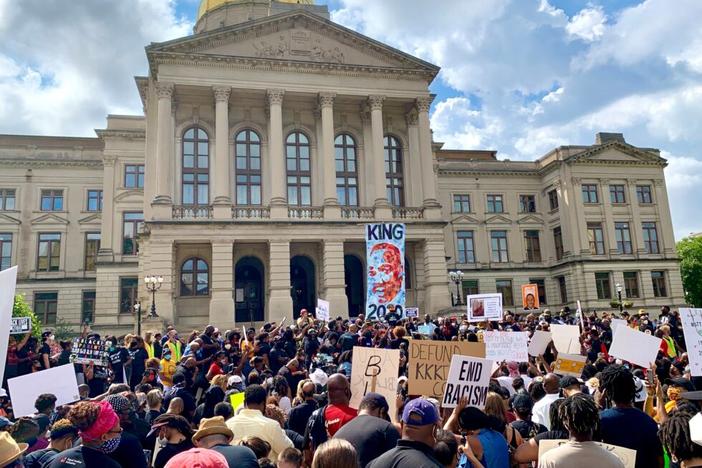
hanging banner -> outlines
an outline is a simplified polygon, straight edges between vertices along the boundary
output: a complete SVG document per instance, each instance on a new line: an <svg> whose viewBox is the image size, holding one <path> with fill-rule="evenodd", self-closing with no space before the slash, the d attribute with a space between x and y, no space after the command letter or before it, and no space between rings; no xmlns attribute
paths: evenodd
<svg viewBox="0 0 702 468"><path fill-rule="evenodd" d="M106 343L102 340L98 340L82 338L76 338L73 340L72 353L69 358L70 362L76 364L86 364L93 363L98 366L108 366L109 358L109 352Z"/></svg>
<svg viewBox="0 0 702 468"><path fill-rule="evenodd" d="M541 308L540 307L538 291L538 284L526 284L521 286L522 299L523 311L529 311Z"/></svg>
<svg viewBox="0 0 702 468"><path fill-rule="evenodd" d="M468 356L454 355L451 361L449 373L442 398L442 408L455 408L462 397L468 397L468 406L476 407L480 409L484 408L489 388L493 362L489 360Z"/></svg>
<svg viewBox="0 0 702 468"><path fill-rule="evenodd" d="M702 376L702 308L680 308L679 311L681 318L686 346L689 358L691 372L692 376Z"/></svg>
<svg viewBox="0 0 702 468"><path fill-rule="evenodd" d="M502 302L502 293L493 293L489 294L485 294L467 295L467 312L468 322L495 321L502 320L503 313Z"/></svg>
<svg viewBox="0 0 702 468"><path fill-rule="evenodd" d="M10 330L10 334L23 334L30 333L32 329L32 325L31 318L27 317L13 317L12 320Z"/></svg>
<svg viewBox="0 0 702 468"><path fill-rule="evenodd" d="M404 224L394 223L386 223L384 224L369 224L365 226L366 249L367 257L367 286L366 319L374 321L382 320L387 313L393 312L404 317L405 299L405 267L404 263L406 230Z"/></svg>

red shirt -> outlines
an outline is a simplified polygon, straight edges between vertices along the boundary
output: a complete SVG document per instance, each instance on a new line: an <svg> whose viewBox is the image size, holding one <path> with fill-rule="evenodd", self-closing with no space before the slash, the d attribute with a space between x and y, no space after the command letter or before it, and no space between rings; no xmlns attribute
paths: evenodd
<svg viewBox="0 0 702 468"><path fill-rule="evenodd" d="M220 375L224 373L222 369L218 363L217 362L213 362L210 367L209 369L209 373L213 376Z"/></svg>
<svg viewBox="0 0 702 468"><path fill-rule="evenodd" d="M329 404L325 411L325 424L329 438L333 437L338 430L357 416L357 410L350 407L351 406L343 405L344 406Z"/></svg>

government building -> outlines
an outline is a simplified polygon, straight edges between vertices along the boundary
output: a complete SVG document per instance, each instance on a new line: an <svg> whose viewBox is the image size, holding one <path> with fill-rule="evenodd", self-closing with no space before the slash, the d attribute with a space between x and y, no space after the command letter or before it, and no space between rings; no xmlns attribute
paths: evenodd
<svg viewBox="0 0 702 468"><path fill-rule="evenodd" d="M502 292L506 309L521 309L521 284L537 283L542 309L574 308L578 299L585 310L610 310L620 284L622 298L639 310L684 304L664 173L666 162L656 149L635 146L616 133L599 133L586 145L559 147L530 161L501 160L494 150L445 150L433 137L428 114L433 97L428 89L440 68L330 21L327 6L279 0L202 0L193 35L147 46L148 75L134 78L144 115L109 115L95 138L0 135L0 267L19 265L18 288L46 326L92 322L94 329L122 333L135 329L135 303L146 316L154 299L160 320L186 330L212 323L221 328L298 316L300 308L314 309L318 297L330 301L331 316L354 316L365 311L365 223L406 223L406 306L418 306L421 314L458 313L468 293ZM153 296L144 279L153 276L163 278ZM447 273L460 270L464 277L452 282Z"/></svg>

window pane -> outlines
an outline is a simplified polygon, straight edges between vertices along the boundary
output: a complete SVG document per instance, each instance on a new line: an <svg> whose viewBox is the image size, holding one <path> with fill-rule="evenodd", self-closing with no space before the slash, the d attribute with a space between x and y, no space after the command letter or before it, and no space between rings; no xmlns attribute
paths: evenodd
<svg viewBox="0 0 702 468"><path fill-rule="evenodd" d="M260 158L252 158L249 160L250 164L250 169L253 170L257 171L260 170Z"/></svg>
<svg viewBox="0 0 702 468"><path fill-rule="evenodd" d="M198 204L207 204L208 202L208 185L203 184L199 184L198 187Z"/></svg>
<svg viewBox="0 0 702 468"><path fill-rule="evenodd" d="M236 203L240 205L244 205L248 204L247 193L247 186L237 185L237 201Z"/></svg>
<svg viewBox="0 0 702 468"><path fill-rule="evenodd" d="M183 151L184 155L190 155L194 154L194 144L195 143L187 141L183 143Z"/></svg>
<svg viewBox="0 0 702 468"><path fill-rule="evenodd" d="M292 172L297 170L297 160L295 159L287 159L287 166L286 166L288 171Z"/></svg>
<svg viewBox="0 0 702 468"><path fill-rule="evenodd" d="M253 205L260 205L261 203L261 193L260 186L251 186L251 199L250 203Z"/></svg>
<svg viewBox="0 0 702 468"><path fill-rule="evenodd" d="M302 205L311 205L311 201L310 188L304 186L300 188L301 202Z"/></svg>

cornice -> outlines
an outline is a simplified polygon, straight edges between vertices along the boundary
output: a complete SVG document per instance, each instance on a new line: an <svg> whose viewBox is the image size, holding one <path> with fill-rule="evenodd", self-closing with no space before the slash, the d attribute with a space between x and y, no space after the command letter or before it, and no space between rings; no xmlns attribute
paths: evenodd
<svg viewBox="0 0 702 468"><path fill-rule="evenodd" d="M145 139L146 135L146 132L142 130L120 130L100 129L96 129L95 132L100 139L111 138L124 138L132 140L139 139Z"/></svg>
<svg viewBox="0 0 702 468"><path fill-rule="evenodd" d="M60 159L0 159L0 166L19 167L30 167L34 168L49 167L65 167L69 166L80 167L89 167L99 169L103 168L103 160L82 160Z"/></svg>
<svg viewBox="0 0 702 468"><path fill-rule="evenodd" d="M497 170L493 169L485 170L477 169L473 168L469 169L443 169L439 167L438 170L438 175L443 176L463 176L470 175L493 176L517 176L521 177L528 176L539 177L540 175L538 171L526 171L504 170Z"/></svg>

